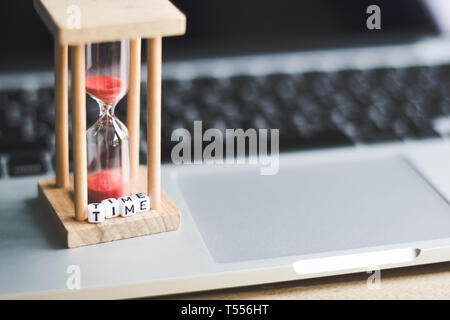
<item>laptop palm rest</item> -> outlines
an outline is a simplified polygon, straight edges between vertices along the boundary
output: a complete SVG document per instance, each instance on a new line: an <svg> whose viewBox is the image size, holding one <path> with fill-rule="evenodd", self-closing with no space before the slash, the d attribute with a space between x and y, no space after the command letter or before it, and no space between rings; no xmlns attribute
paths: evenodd
<svg viewBox="0 0 450 320"><path fill-rule="evenodd" d="M328 252L446 238L450 238L450 209L447 202L422 178L410 164L400 157L387 158L302 165L295 162L281 165L278 174L271 176L260 176L258 168L237 166L206 168L192 172L188 169L178 176L178 182L190 212L211 255L217 263L224 263Z"/></svg>

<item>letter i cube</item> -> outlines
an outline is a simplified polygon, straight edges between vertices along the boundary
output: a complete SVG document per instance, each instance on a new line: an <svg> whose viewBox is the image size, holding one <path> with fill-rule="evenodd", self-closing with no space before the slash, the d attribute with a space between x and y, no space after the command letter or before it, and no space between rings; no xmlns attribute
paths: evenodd
<svg viewBox="0 0 450 320"><path fill-rule="evenodd" d="M113 198L109 198L107 199L106 199L101 202L103 205L105 209L105 218L112 218L116 217L120 215L120 207L119 202L117 199Z"/></svg>
<svg viewBox="0 0 450 320"><path fill-rule="evenodd" d="M141 192L142 193L137 193L132 196L136 203L136 208L137 212L144 212L150 210L150 199L146 194Z"/></svg>
<svg viewBox="0 0 450 320"><path fill-rule="evenodd" d="M104 206L100 203L92 203L88 205L88 222L93 223L100 223L105 221L105 210Z"/></svg>
<svg viewBox="0 0 450 320"><path fill-rule="evenodd" d="M120 215L124 217L132 216L132 215L136 214L136 201L130 196L126 197L122 197L118 199L118 200L120 207Z"/></svg>

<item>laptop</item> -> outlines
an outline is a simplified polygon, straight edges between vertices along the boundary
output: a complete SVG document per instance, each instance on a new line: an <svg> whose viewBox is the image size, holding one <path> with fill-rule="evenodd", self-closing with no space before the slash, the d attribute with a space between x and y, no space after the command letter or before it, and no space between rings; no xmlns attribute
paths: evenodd
<svg viewBox="0 0 450 320"><path fill-rule="evenodd" d="M440 262L450 260L450 145L447 138L450 131L450 43L446 35L450 27L446 18L450 11L447 1L427 0L368 1L362 0L332 1L205 0L187 1L172 1L188 16L187 36L164 39L162 130L162 186L181 211L181 227L176 231L66 250L51 220L37 203L37 181L54 174L52 39L33 10L31 1L3 1L0 6L2 37L0 56L0 298L124 298L147 297L311 278ZM183 128L194 135L194 121L202 121L202 129L279 129L279 156L274 148L271 155L278 156L278 169L274 174L262 175L260 162L250 163L250 154L240 164L238 156L232 164L173 163L172 149L180 142L172 139L174 130ZM98 117L95 102L87 99L87 125ZM116 107L119 119L125 120L126 101ZM143 139L140 153L145 162L145 143Z"/></svg>

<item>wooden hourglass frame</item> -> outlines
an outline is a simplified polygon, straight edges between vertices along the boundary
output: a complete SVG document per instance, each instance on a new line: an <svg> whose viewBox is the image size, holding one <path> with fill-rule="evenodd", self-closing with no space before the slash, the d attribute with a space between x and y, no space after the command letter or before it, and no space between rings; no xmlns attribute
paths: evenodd
<svg viewBox="0 0 450 320"><path fill-rule="evenodd" d="M186 17L167 0L34 0L34 6L54 37L55 45L55 131L56 178L39 181L38 192L40 200L54 216L64 235L68 248L175 230L180 226L180 212L165 193L161 192L161 86L162 36L184 35L186 26ZM130 60L129 87L127 99L127 127L129 131L130 151L130 170L131 192L148 192L151 202L151 210L129 217L108 219L102 224L91 224L86 222L88 201L87 194L86 103L85 80L85 43L118 41L123 39L130 39ZM147 167L139 165L139 141L141 46L141 39L147 39ZM71 97L74 175L69 177L68 96L68 59L69 47L71 56Z"/></svg>

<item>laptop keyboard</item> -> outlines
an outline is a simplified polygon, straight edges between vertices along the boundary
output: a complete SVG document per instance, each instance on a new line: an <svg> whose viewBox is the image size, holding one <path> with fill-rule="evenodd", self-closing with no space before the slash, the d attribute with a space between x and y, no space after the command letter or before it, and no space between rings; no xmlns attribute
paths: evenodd
<svg viewBox="0 0 450 320"><path fill-rule="evenodd" d="M203 120L203 129L216 128L223 131L227 128L280 128L280 151L295 150L351 145L357 143L372 143L410 139L420 139L438 136L432 127L432 119L450 114L450 65L435 66L416 66L401 68L381 68L366 70L346 70L334 72L311 72L295 74L272 74L264 76L241 75L228 78L198 78L191 80L164 80L162 104L162 161L170 161L170 150L177 142L170 142L171 133L178 128L187 128L193 135L193 121ZM43 88L36 90L16 90L0 91L0 158L2 165L0 176L5 177L4 171L11 177L46 173L53 170L54 156L54 125L53 88ZM91 125L98 117L97 103L87 98L87 126ZM125 123L126 119L126 99L116 107L116 115ZM141 139L145 139L146 121L144 106L141 110ZM146 142L141 140L141 163L146 161ZM145 83L140 91L145 102Z"/></svg>

